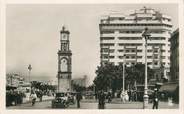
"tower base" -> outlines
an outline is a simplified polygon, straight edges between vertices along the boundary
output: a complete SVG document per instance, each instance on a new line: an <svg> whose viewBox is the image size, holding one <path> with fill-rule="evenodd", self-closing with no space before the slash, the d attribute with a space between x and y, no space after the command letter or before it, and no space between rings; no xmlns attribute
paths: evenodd
<svg viewBox="0 0 184 114"><path fill-rule="evenodd" d="M71 91L71 79L58 79L58 92L67 92Z"/></svg>

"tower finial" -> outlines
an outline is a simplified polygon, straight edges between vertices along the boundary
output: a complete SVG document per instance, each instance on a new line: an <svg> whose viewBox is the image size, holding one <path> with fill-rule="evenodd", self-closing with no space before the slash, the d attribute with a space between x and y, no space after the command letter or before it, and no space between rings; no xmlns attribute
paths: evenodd
<svg viewBox="0 0 184 114"><path fill-rule="evenodd" d="M63 25L62 30L65 31L65 26L64 27Z"/></svg>
<svg viewBox="0 0 184 114"><path fill-rule="evenodd" d="M147 7L146 6L142 7L144 8L144 13L147 13Z"/></svg>

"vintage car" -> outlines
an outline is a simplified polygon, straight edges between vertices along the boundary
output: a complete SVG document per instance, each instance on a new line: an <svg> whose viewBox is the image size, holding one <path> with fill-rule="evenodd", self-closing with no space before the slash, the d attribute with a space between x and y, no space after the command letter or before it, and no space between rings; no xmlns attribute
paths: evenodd
<svg viewBox="0 0 184 114"><path fill-rule="evenodd" d="M58 94L57 92L54 100L52 100L52 108L67 108L69 106L68 99L66 93L62 92L59 92Z"/></svg>

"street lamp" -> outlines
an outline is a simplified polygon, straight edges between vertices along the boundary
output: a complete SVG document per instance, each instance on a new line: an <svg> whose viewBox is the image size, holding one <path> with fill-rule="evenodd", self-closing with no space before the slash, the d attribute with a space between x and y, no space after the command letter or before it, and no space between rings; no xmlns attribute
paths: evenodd
<svg viewBox="0 0 184 114"><path fill-rule="evenodd" d="M150 36L151 36L149 32L148 33L148 28L146 27L143 33L142 34L142 35L145 39L145 80L144 93L144 98L143 96L144 100L143 105L143 109L147 109L148 107L148 100L149 98L148 93L148 89L147 85L148 87L147 82L147 38L148 40Z"/></svg>
<svg viewBox="0 0 184 114"><path fill-rule="evenodd" d="M31 64L30 63L28 67L29 73L29 83L31 83L30 77L32 68Z"/></svg>
<svg viewBox="0 0 184 114"><path fill-rule="evenodd" d="M126 55L124 53L123 58L123 90L122 90L124 93L125 89L125 59Z"/></svg>

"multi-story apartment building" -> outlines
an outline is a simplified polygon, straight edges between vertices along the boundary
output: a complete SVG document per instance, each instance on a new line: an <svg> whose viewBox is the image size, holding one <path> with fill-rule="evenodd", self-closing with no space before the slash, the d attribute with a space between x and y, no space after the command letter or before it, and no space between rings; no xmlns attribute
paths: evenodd
<svg viewBox="0 0 184 114"><path fill-rule="evenodd" d="M18 74L6 74L6 85L10 86L14 86L18 87L19 86L25 82L25 79L21 76Z"/></svg>
<svg viewBox="0 0 184 114"><path fill-rule="evenodd" d="M171 58L170 56L171 65L170 69L171 73L170 72L171 76L171 81L175 81L173 82L179 81L179 29L175 30L177 31L174 31L172 35L170 40L171 44Z"/></svg>
<svg viewBox="0 0 184 114"><path fill-rule="evenodd" d="M157 69L162 67L162 65L165 70L164 71L164 76L166 76L169 71L170 65L170 44L169 40L171 35L170 36L171 29L172 31L171 17L161 13L151 8L147 8L145 7L143 8L138 10L128 15L118 14L111 14L102 18L100 24L99 23L100 35L100 42L101 60L101 64L104 64L106 62L110 62L116 65L120 64L118 63L123 63L124 60L126 61L126 65L128 66L139 63L145 63L145 40L142 35L142 34L146 27L148 28L150 35L151 35L147 41L147 63L149 67ZM125 59L123 58L124 54L125 55Z"/></svg>

